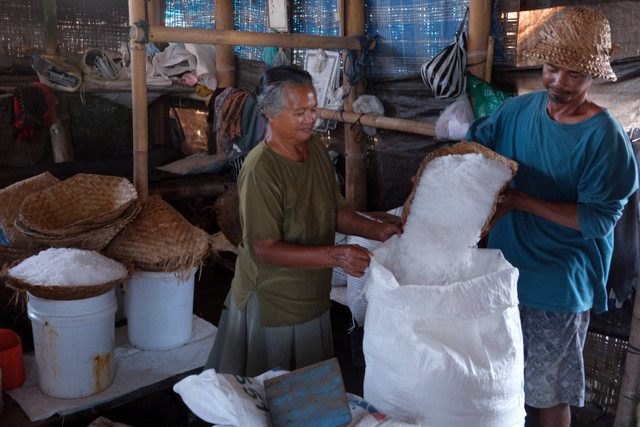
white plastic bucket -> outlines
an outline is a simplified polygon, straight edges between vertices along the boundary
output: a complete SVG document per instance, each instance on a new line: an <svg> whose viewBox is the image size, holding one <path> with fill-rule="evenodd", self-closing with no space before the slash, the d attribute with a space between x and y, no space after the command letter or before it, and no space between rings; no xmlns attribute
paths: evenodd
<svg viewBox="0 0 640 427"><path fill-rule="evenodd" d="M180 346L189 341L192 331L192 321L195 274L198 268L192 268L190 275L185 272L156 272L136 271L127 283L125 297L125 313L127 318L129 342L139 348L147 350L166 350Z"/></svg>
<svg viewBox="0 0 640 427"><path fill-rule="evenodd" d="M91 395L106 389L112 383L116 369L114 357L115 339L115 321L116 303L115 292L111 290L101 295L85 299L64 301L41 299L28 294L28 316L32 322L32 327L39 385L42 392L52 397L73 399Z"/></svg>

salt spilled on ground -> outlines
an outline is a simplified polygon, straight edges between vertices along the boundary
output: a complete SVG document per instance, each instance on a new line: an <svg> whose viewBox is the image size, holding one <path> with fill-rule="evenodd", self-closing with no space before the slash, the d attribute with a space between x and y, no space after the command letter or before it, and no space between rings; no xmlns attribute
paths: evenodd
<svg viewBox="0 0 640 427"><path fill-rule="evenodd" d="M398 243L398 250L392 255L395 259L387 264L394 266L394 274L400 284L414 284L445 285L462 279L470 266L474 248L477 244L482 230L492 212L495 199L503 185L512 178L512 173L508 166L502 163L485 157L480 154L450 155L437 157L428 162L420 177L403 232Z"/></svg>
<svg viewBox="0 0 640 427"><path fill-rule="evenodd" d="M70 248L50 248L26 259L8 271L10 276L31 284L35 286L45 285L50 286L79 286L99 285L115 280L125 278L128 274L126 267L120 263L93 251Z"/></svg>

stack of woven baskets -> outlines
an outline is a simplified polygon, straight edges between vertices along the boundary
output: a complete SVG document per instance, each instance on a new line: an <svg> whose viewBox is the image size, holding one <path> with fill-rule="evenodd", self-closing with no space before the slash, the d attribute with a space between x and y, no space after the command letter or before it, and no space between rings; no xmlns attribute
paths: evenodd
<svg viewBox="0 0 640 427"><path fill-rule="evenodd" d="M35 244L42 244L54 247L72 247L81 249L98 250L103 249L119 231L139 213L140 206L135 188L127 179L119 177L89 174L77 174L71 178L29 195L23 200L17 217L14 224L18 230Z"/></svg>

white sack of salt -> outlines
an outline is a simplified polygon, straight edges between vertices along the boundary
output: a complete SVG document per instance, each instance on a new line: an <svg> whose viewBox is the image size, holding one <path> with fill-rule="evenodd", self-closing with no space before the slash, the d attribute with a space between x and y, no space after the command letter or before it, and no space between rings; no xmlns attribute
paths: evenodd
<svg viewBox="0 0 640 427"><path fill-rule="evenodd" d="M388 264L397 266L393 273L400 284L412 284L445 285L452 282L465 279L465 274L468 270L473 250L480 238L481 231L492 212L495 199L501 189L512 177L512 172L507 165L475 153L441 156L433 159L427 163L419 179L408 217L398 244L398 251L394 253L395 261Z"/></svg>
<svg viewBox="0 0 640 427"><path fill-rule="evenodd" d="M10 276L36 286L86 286L103 284L126 277L128 272L124 265L95 251L77 249L73 248L50 248L30 257L8 270Z"/></svg>

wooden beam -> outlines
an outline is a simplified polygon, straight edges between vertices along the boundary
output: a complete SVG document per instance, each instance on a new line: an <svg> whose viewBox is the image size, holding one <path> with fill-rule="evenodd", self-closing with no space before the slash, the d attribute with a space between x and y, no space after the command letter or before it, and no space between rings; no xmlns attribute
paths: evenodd
<svg viewBox="0 0 640 427"><path fill-rule="evenodd" d="M359 39L350 37L318 36L296 34L247 32L228 30L217 30L194 28L182 28L155 26L151 25L149 29L149 37L151 42L177 42L223 45L266 46L297 48L348 49L360 49ZM144 37L143 31L132 32L136 41L141 42Z"/></svg>
<svg viewBox="0 0 640 427"><path fill-rule="evenodd" d="M360 211L367 211L367 204L366 150L365 141L365 136L361 126L345 126L345 197L353 209ZM345 0L345 35L350 36L364 36L365 9L363 0ZM364 94L364 82L359 82L353 87L349 87L347 75L343 73L343 85L346 96L344 100L344 110L348 113L353 112L352 104L356 99L356 95ZM355 68L356 64L349 64L352 57L344 50L343 57L344 69ZM350 47L350 49L360 49L360 42L356 37L352 38L359 43L357 47Z"/></svg>
<svg viewBox="0 0 640 427"><path fill-rule="evenodd" d="M146 74L146 55L145 44L140 43L130 40L131 64L132 104L133 128L133 183L136 188L140 201L145 200L148 196L148 120ZM131 25L140 20L146 20L145 11L145 0L129 0L129 17ZM139 41L143 42L144 38Z"/></svg>
<svg viewBox="0 0 640 427"><path fill-rule="evenodd" d="M48 56L60 56L59 45L59 41L57 23L57 11L56 0L43 0L42 2L44 21L44 30L45 54Z"/></svg>
<svg viewBox="0 0 640 427"><path fill-rule="evenodd" d="M216 71L218 83L218 87L226 88L235 86L235 62L234 45L216 45ZM234 20L234 4L233 0L214 0L215 20L215 28L217 31L224 30L233 30Z"/></svg>
<svg viewBox="0 0 640 427"><path fill-rule="evenodd" d="M490 31L492 4L492 0L470 0L469 7L469 17L467 47L467 66L469 71L475 76L485 81L485 65L487 57L487 53L488 39Z"/></svg>
<svg viewBox="0 0 640 427"><path fill-rule="evenodd" d="M422 122L376 115L361 115L356 113L329 109L325 108L317 108L318 117L323 119L336 121L351 124L359 120L362 125L378 128L436 137L435 127L435 123Z"/></svg>

